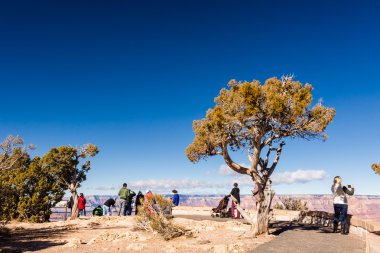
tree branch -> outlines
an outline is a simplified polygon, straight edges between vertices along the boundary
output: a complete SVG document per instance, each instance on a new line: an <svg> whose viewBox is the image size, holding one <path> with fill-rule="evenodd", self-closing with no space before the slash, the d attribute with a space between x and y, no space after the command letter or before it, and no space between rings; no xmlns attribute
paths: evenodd
<svg viewBox="0 0 380 253"><path fill-rule="evenodd" d="M248 156L249 161L252 163L253 161L253 157L251 155L251 148L248 148L247 154Z"/></svg>
<svg viewBox="0 0 380 253"><path fill-rule="evenodd" d="M227 144L223 143L222 145L223 153L223 157L226 163L231 169L240 174L248 174L249 176L249 169L242 166L238 164L233 161L232 160L228 152L227 148Z"/></svg>
<svg viewBox="0 0 380 253"><path fill-rule="evenodd" d="M271 167L268 172L268 177L270 177L276 167L277 164L280 158L282 150L282 148L285 144L285 142L281 142L279 148L277 148L277 152L276 157Z"/></svg>

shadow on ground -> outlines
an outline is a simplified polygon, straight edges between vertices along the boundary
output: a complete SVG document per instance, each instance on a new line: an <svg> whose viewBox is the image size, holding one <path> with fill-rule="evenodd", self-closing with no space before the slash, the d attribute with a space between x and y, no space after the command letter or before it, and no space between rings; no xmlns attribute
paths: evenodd
<svg viewBox="0 0 380 253"><path fill-rule="evenodd" d="M332 253L340 252L365 253L365 242L359 237L351 234L347 235L342 235L339 233L332 233L332 228L328 227L321 227L313 225L297 224L291 224L287 222L278 222L271 224L271 230L273 235L276 235L276 238L258 247L252 252L259 253L266 253L268 252L279 253Z"/></svg>
<svg viewBox="0 0 380 253"><path fill-rule="evenodd" d="M328 227L322 227L314 225L302 224L298 223L280 222L274 222L270 224L271 232L270 233L277 236L286 231L297 230L314 231L318 233L332 233L332 228Z"/></svg>
<svg viewBox="0 0 380 253"><path fill-rule="evenodd" d="M0 252L14 252L37 251L42 250L51 247L64 244L64 242L54 242L54 238L62 234L70 232L67 228L63 228L59 229L55 228L54 229L48 228L44 228L42 229L20 229L10 230L0 235Z"/></svg>

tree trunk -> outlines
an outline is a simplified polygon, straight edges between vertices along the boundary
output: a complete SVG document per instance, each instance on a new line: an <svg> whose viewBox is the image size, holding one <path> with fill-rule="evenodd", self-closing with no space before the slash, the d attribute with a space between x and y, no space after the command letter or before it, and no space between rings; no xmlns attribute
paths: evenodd
<svg viewBox="0 0 380 253"><path fill-rule="evenodd" d="M263 234L267 234L269 231L269 214L273 197L274 197L275 192L271 190L271 184L268 179L267 185L264 190L264 195L263 193L264 198L262 199L257 203L256 202L257 208L257 214L255 218L256 219L255 226L255 233L256 235Z"/></svg>
<svg viewBox="0 0 380 253"><path fill-rule="evenodd" d="M71 192L73 199L73 203L71 215L71 219L75 219L78 218L79 211L78 206L78 196L76 190L72 191Z"/></svg>

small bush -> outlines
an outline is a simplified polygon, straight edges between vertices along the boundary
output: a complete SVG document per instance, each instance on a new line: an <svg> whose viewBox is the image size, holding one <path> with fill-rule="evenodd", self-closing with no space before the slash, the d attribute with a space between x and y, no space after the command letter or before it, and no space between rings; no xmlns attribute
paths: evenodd
<svg viewBox="0 0 380 253"><path fill-rule="evenodd" d="M152 197L149 197L144 201L143 205L139 206L138 215L136 218L136 224L137 228L152 232L156 232L162 235L165 240L169 240L173 238L178 237L185 234L185 229L176 226L168 219L171 215L171 209L172 205L170 201L162 196L155 193Z"/></svg>
<svg viewBox="0 0 380 253"><path fill-rule="evenodd" d="M294 199L290 197L287 198L280 198L280 202L277 202L274 206L275 209L289 210L298 211L308 211L307 202L304 202L298 199Z"/></svg>

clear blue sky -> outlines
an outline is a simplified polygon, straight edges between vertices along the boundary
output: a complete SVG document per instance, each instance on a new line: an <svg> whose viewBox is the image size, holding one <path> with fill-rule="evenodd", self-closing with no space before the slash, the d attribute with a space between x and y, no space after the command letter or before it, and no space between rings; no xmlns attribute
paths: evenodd
<svg viewBox="0 0 380 253"><path fill-rule="evenodd" d="M166 191L177 186L181 193L200 192L226 192L237 177L221 175L222 158L212 158L194 165L186 159L185 148L193 139L192 120L203 117L207 109L213 106L213 99L230 79L245 80L258 79L262 81L270 77L293 73L299 81L313 83L315 99L323 98L325 105L336 107L337 115L328 132L330 139L326 142L314 142L300 141L287 143L278 167L278 177L295 177L294 181L286 183L280 180L275 188L278 193L327 193L333 176L342 175L344 183L354 183L359 194L379 194L380 176L375 175L370 168L371 162L380 161L379 103L380 93L379 77L380 67L380 22L378 1L151 1L4 1L0 3L0 84L1 88L0 127L1 139L10 134L18 134L28 143L36 144L38 148L32 154L43 155L52 147L63 145L79 145L90 142L98 145L101 151L93 161L93 167L81 189L85 194L114 193L123 181L132 184L135 188L160 187ZM317 180L305 181L297 170L313 170ZM240 152L234 157L238 162L247 163L244 153ZM249 193L249 186L243 186L243 192Z"/></svg>

